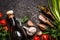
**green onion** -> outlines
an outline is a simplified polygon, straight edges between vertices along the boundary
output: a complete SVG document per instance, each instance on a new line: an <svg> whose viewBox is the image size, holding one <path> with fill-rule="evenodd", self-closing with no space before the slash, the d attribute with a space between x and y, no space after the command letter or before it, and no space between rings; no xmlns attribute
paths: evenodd
<svg viewBox="0 0 60 40"><path fill-rule="evenodd" d="M59 12L60 14L60 0L58 0L58 4Z"/></svg>
<svg viewBox="0 0 60 40"><path fill-rule="evenodd" d="M50 10L55 18L55 28L57 26L57 28L55 29L55 31L53 32L53 30L52 30L53 33L51 33L51 36L52 36L56 38L56 40L59 40L57 38L59 36L60 37L60 33L59 30L60 30L60 0L52 0L52 4L53 6L51 8L50 3L48 2L48 6L49 6ZM56 35L55 33L57 33ZM53 35L54 32L54 35ZM58 30L58 32L57 31ZM58 28L58 29L57 28ZM57 30L56 29L57 29Z"/></svg>

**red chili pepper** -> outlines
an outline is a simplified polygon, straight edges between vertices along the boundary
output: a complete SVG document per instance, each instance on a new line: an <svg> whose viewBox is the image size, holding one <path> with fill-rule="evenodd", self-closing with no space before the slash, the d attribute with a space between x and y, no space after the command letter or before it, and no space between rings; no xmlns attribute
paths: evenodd
<svg viewBox="0 0 60 40"><path fill-rule="evenodd" d="M4 26L3 28L7 31L8 31L8 26Z"/></svg>
<svg viewBox="0 0 60 40"><path fill-rule="evenodd" d="M33 40L40 40L40 37L38 36L34 36Z"/></svg>
<svg viewBox="0 0 60 40"><path fill-rule="evenodd" d="M0 22L0 24L5 25L7 24L5 19L2 19Z"/></svg>
<svg viewBox="0 0 60 40"><path fill-rule="evenodd" d="M49 35L47 34L42 34L42 39L45 40L49 40Z"/></svg>
<svg viewBox="0 0 60 40"><path fill-rule="evenodd" d="M0 17L1 19L3 15L0 11Z"/></svg>

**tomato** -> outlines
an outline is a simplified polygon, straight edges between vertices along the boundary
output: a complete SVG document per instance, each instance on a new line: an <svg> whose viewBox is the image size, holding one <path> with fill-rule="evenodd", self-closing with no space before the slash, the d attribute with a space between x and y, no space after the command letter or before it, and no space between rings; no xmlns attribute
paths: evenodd
<svg viewBox="0 0 60 40"><path fill-rule="evenodd" d="M7 31L8 31L8 26L4 26L3 28Z"/></svg>
<svg viewBox="0 0 60 40"><path fill-rule="evenodd" d="M1 19L3 15L0 11L0 17Z"/></svg>
<svg viewBox="0 0 60 40"><path fill-rule="evenodd" d="M40 37L38 36L34 36L33 40L40 40Z"/></svg>
<svg viewBox="0 0 60 40"><path fill-rule="evenodd" d="M49 35L47 34L42 34L42 39L45 40L49 40Z"/></svg>
<svg viewBox="0 0 60 40"><path fill-rule="evenodd" d="M5 19L2 19L0 22L2 25L6 25L7 24Z"/></svg>

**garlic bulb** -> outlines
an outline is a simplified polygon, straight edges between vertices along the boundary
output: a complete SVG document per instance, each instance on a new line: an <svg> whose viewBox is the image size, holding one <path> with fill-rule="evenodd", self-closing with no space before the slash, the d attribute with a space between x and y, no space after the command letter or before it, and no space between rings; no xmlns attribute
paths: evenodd
<svg viewBox="0 0 60 40"><path fill-rule="evenodd" d="M7 14L13 14L14 13L13 10L9 10L8 12L7 10Z"/></svg>
<svg viewBox="0 0 60 40"><path fill-rule="evenodd" d="M13 10L9 10L8 12L7 10L7 14L9 18L10 18L14 17L13 12L14 14Z"/></svg>
<svg viewBox="0 0 60 40"><path fill-rule="evenodd" d="M35 34L37 30L35 27L28 27L30 28L23 26L23 29L24 27L27 31L27 34L31 36Z"/></svg>

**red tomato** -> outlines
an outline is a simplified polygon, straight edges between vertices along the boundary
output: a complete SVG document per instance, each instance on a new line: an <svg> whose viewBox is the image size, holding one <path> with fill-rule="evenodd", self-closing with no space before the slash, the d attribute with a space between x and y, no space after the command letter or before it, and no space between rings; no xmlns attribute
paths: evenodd
<svg viewBox="0 0 60 40"><path fill-rule="evenodd" d="M8 26L4 26L3 28L7 31L8 31Z"/></svg>
<svg viewBox="0 0 60 40"><path fill-rule="evenodd" d="M45 40L49 40L49 35L47 34L42 34L42 39Z"/></svg>
<svg viewBox="0 0 60 40"><path fill-rule="evenodd" d="M1 19L3 15L0 11L0 17Z"/></svg>
<svg viewBox="0 0 60 40"><path fill-rule="evenodd" d="M40 37L38 36L34 36L33 40L40 40Z"/></svg>
<svg viewBox="0 0 60 40"><path fill-rule="evenodd" d="M5 19L3 19L0 21L2 25L6 25L7 24Z"/></svg>

